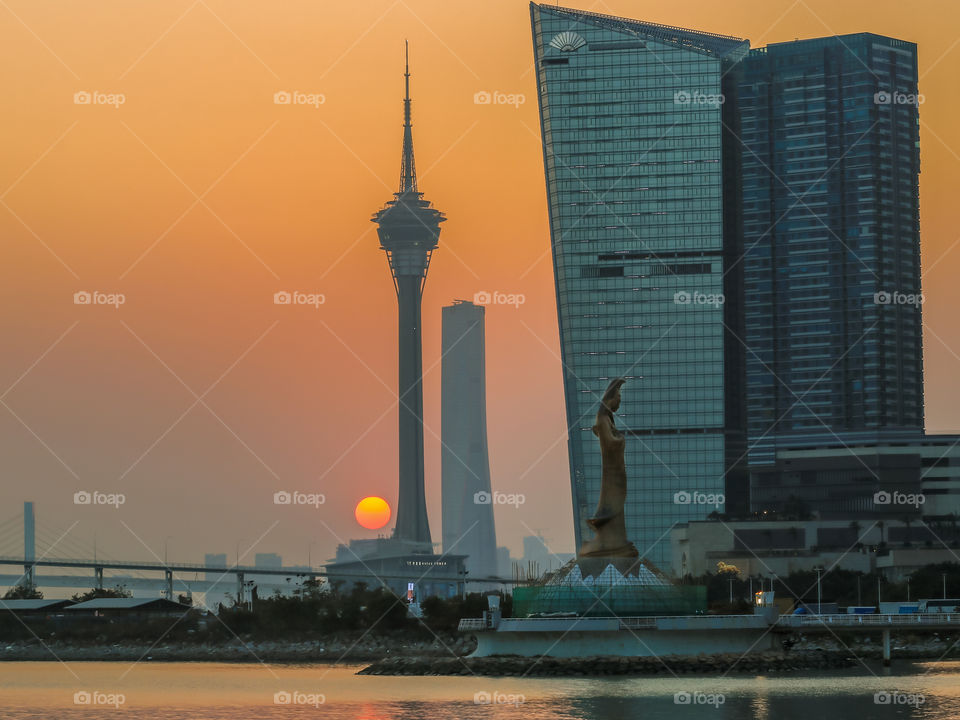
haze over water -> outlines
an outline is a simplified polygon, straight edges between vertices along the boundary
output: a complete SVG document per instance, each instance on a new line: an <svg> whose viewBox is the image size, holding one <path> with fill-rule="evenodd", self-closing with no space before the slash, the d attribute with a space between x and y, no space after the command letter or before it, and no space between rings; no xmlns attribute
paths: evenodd
<svg viewBox="0 0 960 720"><path fill-rule="evenodd" d="M844 675L810 674L778 677L580 678L399 677L358 676L356 666L266 666L257 664L145 663L134 665L92 662L61 666L49 663L9 663L2 666L0 701L4 718L19 720L134 718L142 720L256 720L269 718L318 717L353 720L509 718L607 720L627 719L804 720L828 718L917 718L944 720L960 717L960 662L897 664L887 673L875 664ZM122 694L125 700L119 707L74 705L74 692ZM674 702L675 693L723 694L722 705L683 705ZM274 705L275 692L324 696L320 705ZM876 704L875 693L897 693L899 698L923 697L920 705ZM514 703L475 704L484 694Z"/></svg>

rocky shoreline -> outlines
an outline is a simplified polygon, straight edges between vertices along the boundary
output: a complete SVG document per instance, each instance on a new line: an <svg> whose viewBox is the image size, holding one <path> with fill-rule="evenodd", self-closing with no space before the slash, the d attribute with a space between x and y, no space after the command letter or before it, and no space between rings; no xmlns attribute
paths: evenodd
<svg viewBox="0 0 960 720"><path fill-rule="evenodd" d="M512 656L481 658L466 657L476 649L474 639L460 635L443 635L436 639L413 638L402 635L379 636L345 634L317 640L301 641L260 641L244 637L225 642L162 642L156 645L147 642L67 641L52 639L42 643L37 640L0 643L0 662L47 661L93 662L100 661L133 662L180 662L329 664L366 665L359 674L393 676L469 675L490 676L579 676L697 674L759 674L853 668L865 661L878 661L882 655L879 643L863 637L846 645L837 637L802 637L788 652L687 656L666 656L659 658L527 658ZM960 644L947 637L912 637L893 640L893 661L960 660Z"/></svg>
<svg viewBox="0 0 960 720"><path fill-rule="evenodd" d="M95 661L206 662L330 663L358 664L378 661L397 655L426 659L470 654L475 649L475 640L461 636L449 636L426 640L368 636L359 638L347 636L305 641L260 641L244 638L216 644L175 642L158 644L129 642L95 642L85 643L35 640L0 644L0 661Z"/></svg>
<svg viewBox="0 0 960 720"><path fill-rule="evenodd" d="M763 674L784 672L852 668L860 663L852 653L811 652L791 653L760 653L743 656L736 654L619 658L613 657L557 658L534 658L511 656L472 658L421 658L397 657L380 660L360 671L361 675L403 675L422 676L455 675L551 677L634 675L640 676L693 674L720 675L728 672L742 674Z"/></svg>

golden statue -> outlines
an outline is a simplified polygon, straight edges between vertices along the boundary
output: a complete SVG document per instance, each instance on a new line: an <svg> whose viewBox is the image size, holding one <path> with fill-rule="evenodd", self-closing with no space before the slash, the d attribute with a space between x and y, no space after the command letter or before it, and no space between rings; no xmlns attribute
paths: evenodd
<svg viewBox="0 0 960 720"><path fill-rule="evenodd" d="M599 441L602 461L601 491L598 505L593 517L586 522L595 532L594 538L584 542L578 554L578 558L608 557L635 558L639 556L637 549L626 537L624 510L627 487L627 476L624 457L625 447L625 436L616 428L614 414L621 405L620 387L626 382L624 378L615 378L608 386L605 392L592 429Z"/></svg>

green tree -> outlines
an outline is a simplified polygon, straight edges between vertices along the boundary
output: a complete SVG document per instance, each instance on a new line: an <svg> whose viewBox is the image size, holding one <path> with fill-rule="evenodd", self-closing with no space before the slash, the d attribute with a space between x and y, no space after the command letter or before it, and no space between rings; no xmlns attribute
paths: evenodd
<svg viewBox="0 0 960 720"><path fill-rule="evenodd" d="M132 593L120 584L112 588L94 588L84 593L78 593L72 596L71 600L76 603L82 602L95 599L114 598L128 598L132 597Z"/></svg>
<svg viewBox="0 0 960 720"><path fill-rule="evenodd" d="M2 599L43 599L43 593L35 586L27 584L18 584L8 589Z"/></svg>

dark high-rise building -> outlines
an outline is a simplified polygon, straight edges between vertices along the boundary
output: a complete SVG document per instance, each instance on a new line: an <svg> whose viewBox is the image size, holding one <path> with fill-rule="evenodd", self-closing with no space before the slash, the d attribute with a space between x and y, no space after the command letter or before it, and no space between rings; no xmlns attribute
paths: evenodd
<svg viewBox="0 0 960 720"><path fill-rule="evenodd" d="M745 61L740 100L743 145L744 264L749 453L755 505L765 486L782 484L777 478L792 470L776 460L779 452L800 449L918 442L923 432L923 408L918 183L919 177L917 45L867 33L774 44L751 52ZM882 480L885 465L857 467L853 475Z"/></svg>
<svg viewBox="0 0 960 720"><path fill-rule="evenodd" d="M432 549L426 506L424 482L423 412L421 320L422 293L432 253L437 246L443 214L425 200L417 185L412 135L409 62L405 69L405 88L402 156L399 191L372 219L377 224L381 248L386 252L398 299L399 413L399 490L394 538L428 552Z"/></svg>
<svg viewBox="0 0 960 720"><path fill-rule="evenodd" d="M485 308L466 301L456 301L453 305L442 308L442 400L441 429L442 451L442 530L443 552L467 555L466 567L472 577L493 577L497 575L496 542L487 441L485 367Z"/></svg>
<svg viewBox="0 0 960 720"><path fill-rule="evenodd" d="M677 522L704 518L713 511L745 509L749 500L745 464L744 380L741 293L741 239L736 96L740 63L750 45L743 39L532 3L531 10L569 440L569 452L577 545L592 535L586 522L597 505L601 480L600 453L591 427L603 392L612 377L627 377L617 421L625 434L628 487L626 515L628 537L655 563L666 564L670 556L669 528Z"/></svg>

